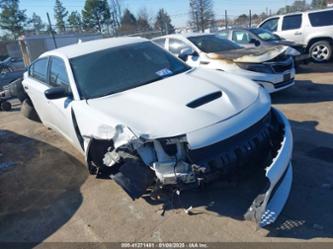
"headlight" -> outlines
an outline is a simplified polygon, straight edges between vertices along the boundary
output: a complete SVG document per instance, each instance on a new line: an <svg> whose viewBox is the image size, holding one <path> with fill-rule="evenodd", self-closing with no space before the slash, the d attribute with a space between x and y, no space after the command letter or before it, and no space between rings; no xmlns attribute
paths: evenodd
<svg viewBox="0 0 333 249"><path fill-rule="evenodd" d="M237 63L238 66L243 69L246 70L257 72L264 73L273 73L273 71L270 65L254 63Z"/></svg>

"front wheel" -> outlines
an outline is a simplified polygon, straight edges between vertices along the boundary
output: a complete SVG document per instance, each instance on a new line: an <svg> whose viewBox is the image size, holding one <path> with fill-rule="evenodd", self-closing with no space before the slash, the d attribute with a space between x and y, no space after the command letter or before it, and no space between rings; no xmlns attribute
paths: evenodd
<svg viewBox="0 0 333 249"><path fill-rule="evenodd" d="M318 41L311 45L310 49L309 50L310 55L314 62L325 62L330 60L332 53L332 48L331 44L327 41Z"/></svg>

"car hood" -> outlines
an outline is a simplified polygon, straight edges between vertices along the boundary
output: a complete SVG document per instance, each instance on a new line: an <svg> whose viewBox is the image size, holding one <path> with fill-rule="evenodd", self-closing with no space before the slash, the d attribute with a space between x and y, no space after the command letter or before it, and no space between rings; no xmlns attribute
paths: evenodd
<svg viewBox="0 0 333 249"><path fill-rule="evenodd" d="M207 55L210 59L223 60L227 60L235 62L254 63L260 63L271 60L282 54L286 52L288 48L288 46L280 45L276 45L278 46L263 46L251 48L244 48L231 50L227 51L212 53L208 53Z"/></svg>
<svg viewBox="0 0 333 249"><path fill-rule="evenodd" d="M199 69L192 69L192 70L139 87L116 94L96 99L91 99L87 101L88 105L100 114L110 117L118 123L129 127L136 135L140 136L144 135L149 138L160 138L181 135L222 121L228 119L241 112L257 100L259 90L257 85L251 81L247 79L227 73L213 70Z"/></svg>

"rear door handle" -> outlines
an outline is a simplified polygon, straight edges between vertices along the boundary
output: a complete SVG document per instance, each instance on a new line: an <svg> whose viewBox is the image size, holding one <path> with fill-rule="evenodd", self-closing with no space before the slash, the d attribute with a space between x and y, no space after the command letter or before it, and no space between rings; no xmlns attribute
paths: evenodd
<svg viewBox="0 0 333 249"><path fill-rule="evenodd" d="M24 89L28 90L30 88L28 86L24 86Z"/></svg>
<svg viewBox="0 0 333 249"><path fill-rule="evenodd" d="M298 32L293 33L296 35L302 35L302 32L296 31Z"/></svg>

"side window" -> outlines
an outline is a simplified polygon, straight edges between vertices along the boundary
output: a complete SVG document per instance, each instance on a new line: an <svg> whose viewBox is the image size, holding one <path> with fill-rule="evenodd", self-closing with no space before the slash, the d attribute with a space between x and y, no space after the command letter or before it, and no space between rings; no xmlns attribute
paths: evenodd
<svg viewBox="0 0 333 249"><path fill-rule="evenodd" d="M43 58L36 61L30 66L29 70L29 74L31 77L43 82L46 83L48 82L47 78L48 64L48 58Z"/></svg>
<svg viewBox="0 0 333 249"><path fill-rule="evenodd" d="M232 38L232 40L236 42L237 43L243 44L247 44L250 43L251 38L250 37L249 33L245 31L233 31Z"/></svg>
<svg viewBox="0 0 333 249"><path fill-rule="evenodd" d="M165 48L165 43L166 39L164 38L160 38L162 39L157 39L153 40L153 42L163 48Z"/></svg>
<svg viewBox="0 0 333 249"><path fill-rule="evenodd" d="M169 40L169 51L174 54L178 54L177 55L181 52L181 50L185 48L187 48L191 47L182 41L177 39L171 38Z"/></svg>
<svg viewBox="0 0 333 249"><path fill-rule="evenodd" d="M282 29L283 31L287 30L291 30L298 29L301 27L302 23L302 15L300 14L296 15L286 16L283 18Z"/></svg>
<svg viewBox="0 0 333 249"><path fill-rule="evenodd" d="M69 84L69 82L65 65L63 60L59 58L55 57L51 57L50 64L49 80L49 84L52 86L66 85L67 87Z"/></svg>
<svg viewBox="0 0 333 249"><path fill-rule="evenodd" d="M309 17L311 25L314 27L328 26L333 25L333 10L329 10L327 11L323 11L311 13L309 13Z"/></svg>
<svg viewBox="0 0 333 249"><path fill-rule="evenodd" d="M228 39L228 31L222 31L218 33L219 36L225 39Z"/></svg>
<svg viewBox="0 0 333 249"><path fill-rule="evenodd" d="M263 23L260 27L262 28L270 31L273 32L277 31L278 24L279 18L274 18L270 19Z"/></svg>

